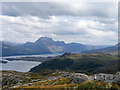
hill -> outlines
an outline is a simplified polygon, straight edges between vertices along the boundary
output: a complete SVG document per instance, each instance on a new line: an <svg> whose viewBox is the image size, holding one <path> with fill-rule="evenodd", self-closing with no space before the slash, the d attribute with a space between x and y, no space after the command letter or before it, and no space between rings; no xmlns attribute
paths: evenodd
<svg viewBox="0 0 120 90"><path fill-rule="evenodd" d="M36 72L38 73L42 71L43 70L62 70L75 71L89 73L113 73L117 72L118 68L117 65L118 67L117 63L118 65L118 58L119 57L108 54L78 54L66 53L64 54L59 57L55 59L52 59L48 61L44 62L41 64L31 69L30 72Z"/></svg>
<svg viewBox="0 0 120 90"><path fill-rule="evenodd" d="M105 53L114 55L118 55L118 50L120 47L120 43L117 44L113 46L105 47L107 48L96 49L85 51L81 52L84 53Z"/></svg>

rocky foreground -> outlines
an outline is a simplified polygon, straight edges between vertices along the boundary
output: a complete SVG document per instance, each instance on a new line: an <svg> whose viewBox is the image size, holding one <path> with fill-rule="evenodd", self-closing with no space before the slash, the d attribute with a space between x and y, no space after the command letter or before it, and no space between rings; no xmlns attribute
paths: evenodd
<svg viewBox="0 0 120 90"><path fill-rule="evenodd" d="M90 88L94 89L99 88L107 88L111 89L116 88L114 89L119 90L120 88L120 72L118 72L114 74L110 74L100 73L92 75L89 75L81 73L67 72L61 71L57 71L50 74L45 75L29 73L27 71L27 73L12 71L3 71L2 74L2 88L5 89L12 88L10 89L15 88Z"/></svg>

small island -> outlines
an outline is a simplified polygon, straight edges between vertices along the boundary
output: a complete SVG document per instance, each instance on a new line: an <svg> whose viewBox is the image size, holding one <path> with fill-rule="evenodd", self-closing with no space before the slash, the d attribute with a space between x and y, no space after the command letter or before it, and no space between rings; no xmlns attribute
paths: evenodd
<svg viewBox="0 0 120 90"><path fill-rule="evenodd" d="M1 63L5 64L9 62L2 60L0 60L0 64Z"/></svg>

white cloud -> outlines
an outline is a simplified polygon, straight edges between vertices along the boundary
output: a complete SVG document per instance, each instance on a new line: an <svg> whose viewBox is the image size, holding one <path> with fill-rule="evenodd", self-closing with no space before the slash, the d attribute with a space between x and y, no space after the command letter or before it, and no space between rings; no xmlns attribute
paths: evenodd
<svg viewBox="0 0 120 90"><path fill-rule="evenodd" d="M2 3L3 12L2 19L3 29L2 36L3 40L5 40L15 42L21 42L34 41L38 38L44 36L53 38L55 40L60 40L64 41L68 43L70 42L74 42L90 44L116 44L117 42L118 35L117 20L117 7L115 2L80 2L82 3L74 2L47 2L40 2L38 3L34 2L28 3L30 2L22 3L23 2L14 3L12 2Z"/></svg>
<svg viewBox="0 0 120 90"><path fill-rule="evenodd" d="M5 40L15 42L20 42L35 41L37 38L42 37L44 36L53 38L55 40L61 40L67 42L67 43L74 42L89 44L115 44L117 41L117 31L115 26L117 22L113 23L112 22L113 27L109 24L105 23L105 24L99 21L95 21L95 20L90 18L85 20L80 18L81 17L75 18L77 17L71 17L71 18L59 16L52 16L49 18L45 19L35 16L20 16L16 17L12 16L7 16L3 15L2 17L3 25L3 40Z"/></svg>

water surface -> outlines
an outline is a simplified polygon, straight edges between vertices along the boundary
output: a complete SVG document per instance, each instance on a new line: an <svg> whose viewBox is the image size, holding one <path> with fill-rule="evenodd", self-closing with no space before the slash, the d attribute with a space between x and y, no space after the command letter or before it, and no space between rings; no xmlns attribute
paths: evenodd
<svg viewBox="0 0 120 90"><path fill-rule="evenodd" d="M27 72L32 68L35 66L39 65L40 64L42 63L40 62L26 61L18 60L20 61L15 60L17 61L8 61L8 63L4 64L2 64L2 70L13 70L23 72Z"/></svg>
<svg viewBox="0 0 120 90"><path fill-rule="evenodd" d="M12 61L7 61L9 63L1 64L0 65L0 70L11 70L23 72L27 72L32 68L40 64L41 64L41 62L33 61L25 61L19 60L16 60ZM42 54L40 55L27 55L13 56L3 57L0 59L5 61L7 60L4 59L9 58L13 58L26 57L51 57L60 55L62 54Z"/></svg>

